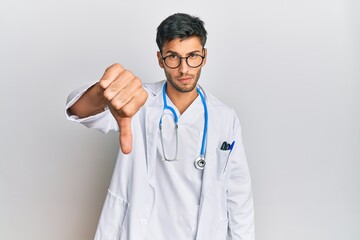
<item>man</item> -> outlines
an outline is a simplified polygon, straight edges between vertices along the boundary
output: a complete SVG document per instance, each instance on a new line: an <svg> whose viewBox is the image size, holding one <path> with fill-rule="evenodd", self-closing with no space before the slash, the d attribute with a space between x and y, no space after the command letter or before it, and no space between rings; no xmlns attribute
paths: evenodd
<svg viewBox="0 0 360 240"><path fill-rule="evenodd" d="M240 124L234 111L222 103L198 85L202 67L206 64L207 50L205 46L207 35L204 24L199 18L180 13L169 16L158 26L156 39L159 49L157 55L159 66L164 69L166 81L148 84L144 84L133 74L118 64L111 65L98 82L75 91L68 97L67 112L69 119L104 132L115 130L120 132L120 144L121 148L99 222L95 238L101 240L119 239L150 240L182 240L186 239L217 240L233 239L254 240L253 205L250 176L241 138Z"/></svg>

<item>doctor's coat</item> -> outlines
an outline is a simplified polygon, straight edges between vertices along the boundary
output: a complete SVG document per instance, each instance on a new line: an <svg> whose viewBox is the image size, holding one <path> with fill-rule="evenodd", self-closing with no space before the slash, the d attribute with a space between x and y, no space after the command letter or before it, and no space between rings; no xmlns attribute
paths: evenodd
<svg viewBox="0 0 360 240"><path fill-rule="evenodd" d="M198 220L196 232L196 240L254 240L254 214L250 175L242 141L240 124L235 112L230 108L202 89L204 93L208 109L208 134L206 148L206 165L203 171L203 175ZM156 200L154 185L155 176L154 171L155 152L160 140L159 122L162 112L162 89L164 81L155 83L145 84L149 96L147 102L132 119L133 145L133 151L127 155L119 153L118 157L96 232L95 240L146 240L148 224L151 220L154 204ZM68 119L82 124L90 128L94 128L106 133L111 130L119 131L116 121L108 110L96 115L81 119L76 116L72 116L67 112ZM71 93L67 102L67 109L78 100L81 95L91 86L87 85ZM225 151L220 149L224 141L231 142L236 141L232 150ZM190 240L191 225L183 225L184 231L188 231ZM175 235L173 239L177 239Z"/></svg>

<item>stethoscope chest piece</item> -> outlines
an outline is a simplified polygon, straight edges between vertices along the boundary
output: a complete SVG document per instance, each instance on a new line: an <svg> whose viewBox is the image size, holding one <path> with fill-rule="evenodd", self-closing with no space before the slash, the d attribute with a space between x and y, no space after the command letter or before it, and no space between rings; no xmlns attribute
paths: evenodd
<svg viewBox="0 0 360 240"><path fill-rule="evenodd" d="M197 169L202 170L203 170L206 164L205 158L201 156L197 158L196 157L194 164Z"/></svg>

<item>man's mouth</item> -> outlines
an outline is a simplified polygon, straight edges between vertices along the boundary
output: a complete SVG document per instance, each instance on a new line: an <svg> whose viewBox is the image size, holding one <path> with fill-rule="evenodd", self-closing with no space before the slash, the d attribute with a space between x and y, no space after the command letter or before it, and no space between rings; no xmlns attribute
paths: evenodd
<svg viewBox="0 0 360 240"><path fill-rule="evenodd" d="M177 79L179 80L178 81L182 82L183 83L187 83L191 81L192 79L192 77L181 77Z"/></svg>

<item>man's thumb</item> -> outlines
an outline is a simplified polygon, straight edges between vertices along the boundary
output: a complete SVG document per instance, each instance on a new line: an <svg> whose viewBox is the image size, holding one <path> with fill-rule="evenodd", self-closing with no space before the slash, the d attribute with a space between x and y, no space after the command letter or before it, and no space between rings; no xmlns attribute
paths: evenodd
<svg viewBox="0 0 360 240"><path fill-rule="evenodd" d="M124 154L129 154L132 150L132 137L131 122L131 118L119 118L117 122L118 122L119 127L120 131L119 142L120 140L120 145L121 149Z"/></svg>

